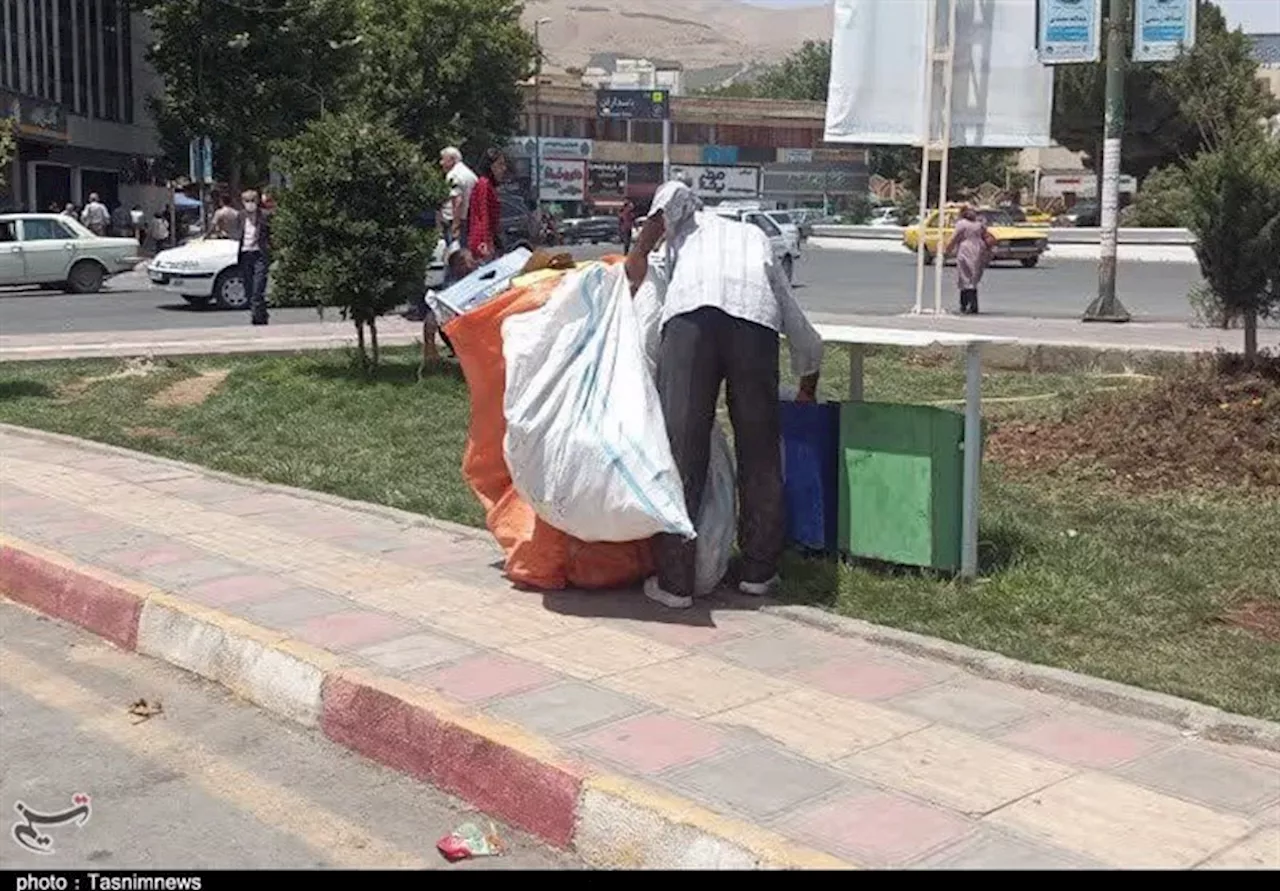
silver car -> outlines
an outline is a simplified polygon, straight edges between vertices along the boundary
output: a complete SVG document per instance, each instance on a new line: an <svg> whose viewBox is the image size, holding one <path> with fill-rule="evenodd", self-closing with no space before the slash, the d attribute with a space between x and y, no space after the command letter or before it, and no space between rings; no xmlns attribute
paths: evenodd
<svg viewBox="0 0 1280 891"><path fill-rule="evenodd" d="M98 237L74 218L58 214L0 214L0 285L34 285L81 294L98 292L108 277L133 270L139 261L139 244L134 238Z"/></svg>

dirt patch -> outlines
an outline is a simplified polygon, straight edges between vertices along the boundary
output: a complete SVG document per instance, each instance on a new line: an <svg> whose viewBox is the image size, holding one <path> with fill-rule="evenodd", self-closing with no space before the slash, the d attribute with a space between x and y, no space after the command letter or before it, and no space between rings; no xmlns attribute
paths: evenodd
<svg viewBox="0 0 1280 891"><path fill-rule="evenodd" d="M1083 465L1103 469L1117 484L1134 491L1150 492L1193 487L1280 490L1280 356L1268 360L1258 369L1246 371L1217 359L1203 360L1181 372L1115 394L1090 396L1072 416L1059 422L1008 422L997 427L989 440L989 453L993 460L1013 468L1040 473L1078 472Z"/></svg>
<svg viewBox="0 0 1280 891"><path fill-rule="evenodd" d="M148 401L148 405L159 408L180 408L197 406L206 401L222 384L231 373L227 368L202 372L196 376L179 381L154 394Z"/></svg>
<svg viewBox="0 0 1280 891"><path fill-rule="evenodd" d="M72 399L82 395L95 385L102 382L131 378L147 377L165 370L172 366L165 362L157 362L150 357L129 358L119 370L105 375L91 376L69 382L60 388L58 394L62 399Z"/></svg>
<svg viewBox="0 0 1280 891"><path fill-rule="evenodd" d="M1267 641L1280 643L1280 602L1259 600L1246 600L1223 614L1220 621L1254 634Z"/></svg>

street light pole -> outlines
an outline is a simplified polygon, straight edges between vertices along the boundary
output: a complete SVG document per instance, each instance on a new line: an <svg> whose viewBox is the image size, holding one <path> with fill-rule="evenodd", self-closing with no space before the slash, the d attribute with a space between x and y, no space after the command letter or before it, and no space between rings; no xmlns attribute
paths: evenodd
<svg viewBox="0 0 1280 891"><path fill-rule="evenodd" d="M1119 186L1122 152L1122 140L1125 123L1125 92L1126 44L1131 15L1131 0L1110 0L1106 57L1105 108L1105 126L1102 165L1103 169L1100 200L1101 252L1097 298L1086 308L1083 321L1128 322L1131 317L1116 295Z"/></svg>
<svg viewBox="0 0 1280 891"><path fill-rule="evenodd" d="M534 162L535 166L534 185L534 201L540 209L541 203L542 162L541 139L541 121L542 113L540 97L541 93L541 82L543 55L540 39L540 27L551 22L550 18L539 18L534 23L534 32L536 57L535 65L534 114Z"/></svg>

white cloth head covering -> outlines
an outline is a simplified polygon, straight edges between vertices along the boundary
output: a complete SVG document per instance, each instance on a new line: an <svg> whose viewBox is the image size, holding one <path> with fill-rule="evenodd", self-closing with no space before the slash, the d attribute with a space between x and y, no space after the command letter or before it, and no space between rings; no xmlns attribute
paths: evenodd
<svg viewBox="0 0 1280 891"><path fill-rule="evenodd" d="M665 255L668 270L674 270L680 246L684 239L692 230L697 213L703 209L703 203L694 192L686 179L668 181L660 187L651 203L650 214L663 213L665 236Z"/></svg>

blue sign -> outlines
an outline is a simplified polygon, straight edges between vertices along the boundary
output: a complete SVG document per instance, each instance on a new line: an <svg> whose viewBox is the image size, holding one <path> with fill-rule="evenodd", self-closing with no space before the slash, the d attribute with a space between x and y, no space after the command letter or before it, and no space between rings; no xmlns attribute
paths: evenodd
<svg viewBox="0 0 1280 891"><path fill-rule="evenodd" d="M706 145L702 147L701 158L702 164L713 166L735 166L738 162L738 148L734 146Z"/></svg>
<svg viewBox="0 0 1280 891"><path fill-rule="evenodd" d="M1134 11L1134 31L1133 62L1161 62L1175 60L1184 48L1188 49L1194 45L1196 32L1197 0L1136 0Z"/></svg>
<svg viewBox="0 0 1280 891"><path fill-rule="evenodd" d="M1098 62L1101 57L1100 46L1102 15L1102 0L1038 0L1038 25L1037 46L1041 63L1047 65Z"/></svg>

